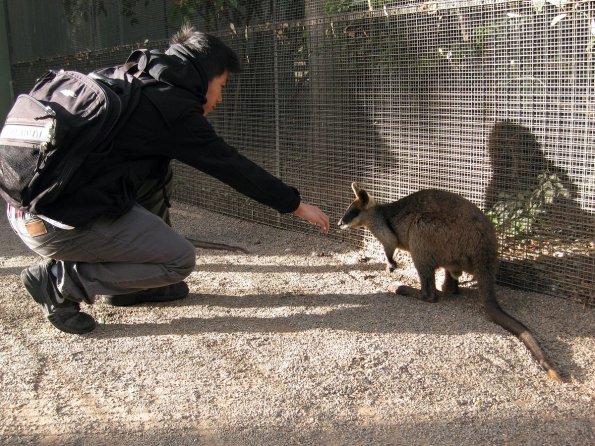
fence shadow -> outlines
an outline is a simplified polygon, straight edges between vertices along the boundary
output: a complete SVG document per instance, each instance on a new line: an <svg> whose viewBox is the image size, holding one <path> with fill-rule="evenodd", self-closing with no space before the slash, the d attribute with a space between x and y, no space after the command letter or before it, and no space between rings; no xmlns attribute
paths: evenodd
<svg viewBox="0 0 595 446"><path fill-rule="evenodd" d="M489 321L482 310L475 291L464 290L460 296L451 296L435 304L424 303L414 297L398 296L391 293L374 293L363 295L330 294L310 295L249 295L241 296L201 295L191 294L187 299L169 305L189 307L202 306L211 310L221 309L236 311L247 309L264 310L285 307L291 309L290 315L274 317L242 316L185 317L157 323L108 323L86 336L99 339L164 335L197 335L209 333L299 333L317 329L326 329L361 333L422 334L454 336L470 333L486 333L514 337L499 326ZM501 297L500 301L507 312L528 325L547 351L552 352L552 358L564 370L579 380L583 380L586 372L574 362L572 352L557 331L557 320L550 312L551 308L539 306L537 294L532 298L514 303L509 297ZM588 330L583 326L589 322L581 319L575 312L568 310L572 323L565 322L563 330L570 336L584 336ZM560 305L569 306L569 302L560 301Z"/></svg>

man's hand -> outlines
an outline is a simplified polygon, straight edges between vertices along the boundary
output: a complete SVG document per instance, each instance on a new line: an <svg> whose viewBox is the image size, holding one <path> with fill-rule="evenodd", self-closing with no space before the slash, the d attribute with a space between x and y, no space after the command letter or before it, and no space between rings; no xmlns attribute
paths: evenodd
<svg viewBox="0 0 595 446"><path fill-rule="evenodd" d="M304 220L309 222L310 224L314 224L319 226L322 233L328 233L329 229L329 217L316 206L301 202L299 206L293 213Z"/></svg>

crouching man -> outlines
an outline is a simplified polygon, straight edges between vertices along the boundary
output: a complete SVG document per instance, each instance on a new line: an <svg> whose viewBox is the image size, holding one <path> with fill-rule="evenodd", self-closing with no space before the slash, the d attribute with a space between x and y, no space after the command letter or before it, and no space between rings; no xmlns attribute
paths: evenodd
<svg viewBox="0 0 595 446"><path fill-rule="evenodd" d="M11 226L26 245L46 260L24 270L21 275L24 286L52 324L63 332L81 334L92 331L97 326L92 316L81 311L79 303L93 304L96 295L106 295L108 303L118 306L178 300L187 296L189 290L184 280L195 268L195 248L171 228L169 213L169 199L172 183L171 161L175 159L210 175L249 197L282 213L292 213L328 232L329 219L318 207L301 201L299 192L245 157L216 134L206 117L222 100L222 92L230 75L240 69L238 56L218 38L185 27L171 38L170 47L164 52L151 50L140 78L157 80L143 88L138 105L117 135L109 151L88 157L53 203L47 215L32 215L8 206L7 215Z"/></svg>

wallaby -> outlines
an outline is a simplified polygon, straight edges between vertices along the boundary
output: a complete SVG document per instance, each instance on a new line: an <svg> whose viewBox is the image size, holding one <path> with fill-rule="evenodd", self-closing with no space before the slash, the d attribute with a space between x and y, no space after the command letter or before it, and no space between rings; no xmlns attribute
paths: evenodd
<svg viewBox="0 0 595 446"><path fill-rule="evenodd" d="M495 293L495 283L498 264L497 241L493 225L486 215L471 202L456 194L436 189L421 190L392 203L378 204L369 193L359 187L357 183L351 183L356 197L339 222L341 229L367 227L383 246L387 261L387 269L390 273L397 266L393 256L397 248L409 252L421 282L421 299L434 303L439 299L435 284L435 270L440 267L446 270L442 290L447 293L458 293L458 279L463 271L473 275L477 282L482 303L490 319L515 335L526 345L550 378L562 382L561 373L547 357L530 331L521 323L503 311L497 301ZM404 295L408 287L393 290Z"/></svg>

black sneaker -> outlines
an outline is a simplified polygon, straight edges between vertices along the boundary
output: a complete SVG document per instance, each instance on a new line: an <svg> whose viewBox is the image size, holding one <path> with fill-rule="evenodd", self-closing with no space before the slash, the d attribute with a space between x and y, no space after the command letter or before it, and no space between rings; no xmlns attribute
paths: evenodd
<svg viewBox="0 0 595 446"><path fill-rule="evenodd" d="M47 318L55 327L64 332L74 334L82 334L90 332L95 329L96 325L95 320L89 315L80 311L80 304L64 298L58 290L55 284L50 270L55 261L47 260L38 265L32 266L22 271L21 276L22 282L29 293L37 303L41 305L44 313Z"/></svg>
<svg viewBox="0 0 595 446"><path fill-rule="evenodd" d="M154 288L128 294L114 295L110 295L106 296L106 303L115 306L129 306L144 303L173 301L184 298L189 294L189 289L185 281L157 288Z"/></svg>

